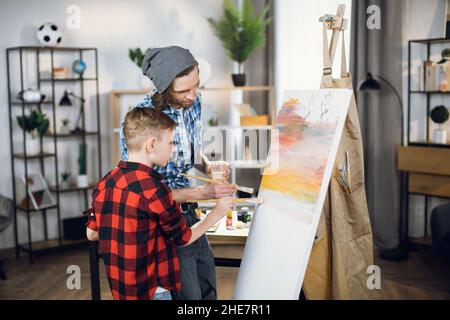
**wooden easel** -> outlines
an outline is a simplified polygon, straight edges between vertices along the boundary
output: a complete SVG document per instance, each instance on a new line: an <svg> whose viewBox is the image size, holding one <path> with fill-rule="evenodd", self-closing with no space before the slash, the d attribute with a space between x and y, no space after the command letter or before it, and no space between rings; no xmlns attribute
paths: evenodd
<svg viewBox="0 0 450 320"><path fill-rule="evenodd" d="M337 44L339 37L339 32L347 30L348 20L344 18L345 9L345 5L340 4L338 7L337 14L335 15L326 14L318 19L319 21L324 23L327 29L333 31L332 35L331 42L329 49L329 55L332 61L334 60Z"/></svg>
<svg viewBox="0 0 450 320"><path fill-rule="evenodd" d="M309 299L368 299L369 291L366 285L367 277L367 267L373 264L372 234L364 186L364 164L361 133L355 99L352 97L335 163L335 172L340 164L345 162L345 153L349 154L352 170L351 193L344 191L339 183L337 174L332 176L322 212L303 285L305 296ZM353 90L351 74L347 70L344 34L348 24L348 20L344 18L345 5L339 5L336 15L326 14L318 19L323 25L323 74L321 88L345 88ZM333 80L332 73L332 67L340 34L342 33L341 77ZM333 31L329 45L327 31Z"/></svg>
<svg viewBox="0 0 450 320"><path fill-rule="evenodd" d="M341 78L348 78L350 75L347 70L345 46L344 33L347 28L348 20L344 18L345 9L345 5L342 4L338 6L337 14L335 15L326 14L318 19L323 25L323 56L324 62L323 77L323 81L326 81L325 86L323 82L321 87L333 88L332 77L332 68L340 33L342 33L342 44L341 67ZM329 46L328 43L327 31L332 30L332 36Z"/></svg>

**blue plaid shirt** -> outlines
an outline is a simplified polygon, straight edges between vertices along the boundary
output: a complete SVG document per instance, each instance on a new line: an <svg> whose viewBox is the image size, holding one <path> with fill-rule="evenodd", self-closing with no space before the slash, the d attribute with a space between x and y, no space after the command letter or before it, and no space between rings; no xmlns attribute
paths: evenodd
<svg viewBox="0 0 450 320"><path fill-rule="evenodd" d="M172 189L186 188L190 186L190 182L186 177L178 175L178 173L187 173L194 165L196 157L200 157L201 143L201 132L202 128L201 117L201 97L198 93L192 106L183 111L184 115L182 118L180 111L169 106L162 110L176 122L177 126L174 131L174 139L175 145L171 160L163 167L155 166L154 169L164 177L162 181L168 185ZM189 140L192 145L191 159L186 159L186 153L183 149L183 140L182 133L184 132L181 128L181 122L183 118L184 120ZM120 136L122 155L122 160L128 160L128 152L125 143L123 132L123 121L121 125ZM153 107L151 95L147 95L142 102L138 103L135 107Z"/></svg>

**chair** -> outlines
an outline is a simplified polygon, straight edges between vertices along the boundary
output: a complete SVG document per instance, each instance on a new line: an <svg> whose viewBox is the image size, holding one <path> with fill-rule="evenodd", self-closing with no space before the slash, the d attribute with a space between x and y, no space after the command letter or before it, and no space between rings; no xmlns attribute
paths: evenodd
<svg viewBox="0 0 450 320"><path fill-rule="evenodd" d="M11 222L12 213L13 209L13 200L2 196L0 194L0 232L2 232L7 229ZM7 278L6 274L3 269L2 266L2 262L0 259L0 279L2 280L6 280Z"/></svg>
<svg viewBox="0 0 450 320"><path fill-rule="evenodd" d="M446 204L435 207L432 211L431 218L432 244L432 249L434 254L443 260L450 262L450 204ZM449 275L449 294L450 292L450 273Z"/></svg>

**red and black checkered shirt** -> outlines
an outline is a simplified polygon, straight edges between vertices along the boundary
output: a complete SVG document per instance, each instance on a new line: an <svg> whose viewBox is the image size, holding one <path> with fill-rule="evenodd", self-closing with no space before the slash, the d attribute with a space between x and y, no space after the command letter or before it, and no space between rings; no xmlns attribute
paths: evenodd
<svg viewBox="0 0 450 320"><path fill-rule="evenodd" d="M161 182L162 176L148 166L132 162L121 161L118 166L99 181L92 194L92 207L85 212L89 215L88 228L99 232L99 245L112 293L114 299L152 299L158 285L168 290L180 290L179 262L175 246L185 245L189 240L192 233L186 222L178 205L173 199L171 191L165 184Z"/></svg>

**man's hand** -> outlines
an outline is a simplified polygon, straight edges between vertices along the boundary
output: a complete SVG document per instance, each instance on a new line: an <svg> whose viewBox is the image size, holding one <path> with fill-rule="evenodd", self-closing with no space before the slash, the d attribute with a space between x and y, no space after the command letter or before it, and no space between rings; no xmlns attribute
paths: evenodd
<svg viewBox="0 0 450 320"><path fill-rule="evenodd" d="M225 181L221 183L210 183L203 185L199 187L201 194L201 199L219 199L225 197L229 197L233 195L236 191L237 189L237 185L235 184L231 184Z"/></svg>
<svg viewBox="0 0 450 320"><path fill-rule="evenodd" d="M209 177L213 179L217 179L218 177L213 176L213 172L216 172L221 173L221 179L228 180L230 172L230 166L227 162L223 161L211 161L206 164L205 170L205 174Z"/></svg>

